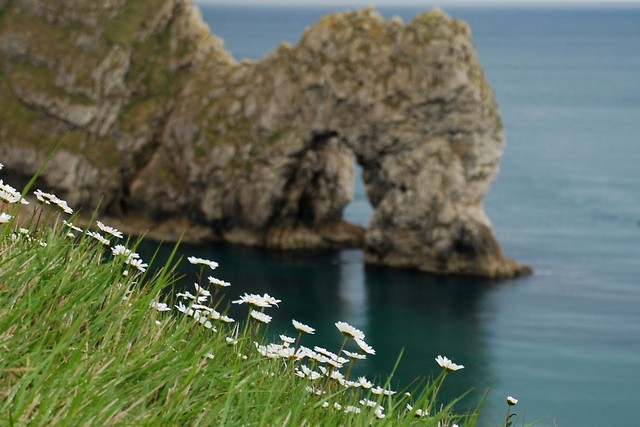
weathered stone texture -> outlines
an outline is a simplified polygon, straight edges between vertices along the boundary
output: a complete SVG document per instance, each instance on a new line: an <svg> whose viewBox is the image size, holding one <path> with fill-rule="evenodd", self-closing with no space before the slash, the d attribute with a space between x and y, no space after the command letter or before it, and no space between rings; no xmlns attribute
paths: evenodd
<svg viewBox="0 0 640 427"><path fill-rule="evenodd" d="M504 257L481 204L498 170L504 139L496 101L483 75L466 24L452 19L440 10L431 10L405 25L398 19L384 20L373 8L327 16L305 31L298 46L284 44L260 61L237 63L209 31L191 0L115 0L98 2L83 0L25 0L0 3L0 101L0 157L5 165L28 176L35 172L50 150L62 139L62 147L42 177L44 184L78 206L125 218L186 218L209 229L211 238L246 244L288 248L364 245L368 263L417 269L434 273L506 277L528 272L528 268ZM354 160L360 164L374 215L366 230L343 222L342 212L353 196Z"/></svg>

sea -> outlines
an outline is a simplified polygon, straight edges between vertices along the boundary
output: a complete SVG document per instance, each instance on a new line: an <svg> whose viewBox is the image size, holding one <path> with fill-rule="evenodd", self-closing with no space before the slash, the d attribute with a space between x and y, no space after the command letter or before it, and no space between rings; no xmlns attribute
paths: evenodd
<svg viewBox="0 0 640 427"><path fill-rule="evenodd" d="M471 278L431 276L415 272L364 266L362 250L288 252L229 246L181 246L180 253L219 261L216 277L233 283L225 295L230 301L245 293L267 293L281 299L269 331L274 335L292 331L291 318L317 329L303 344L337 350L342 338L333 323L343 320L361 329L377 354L356 365L355 374L383 382L393 372L391 383L397 390L408 390L440 371L434 357L444 355L466 368L450 374L442 390L444 400L469 392L456 407L462 411L473 408L486 393L480 425L503 426L508 395L518 399L514 426L538 421L540 426L640 426L640 6L609 6L604 2L599 6L470 6L443 7L448 14L468 22L487 79L497 95L507 140L500 172L484 203L505 254L535 268L532 276L497 282ZM200 6L206 22L237 60L258 60L284 41L296 44L305 28L326 14L345 10L338 7L282 7ZM372 211L358 175L355 198L345 211L346 219L366 226ZM378 8L387 19L397 14L406 22L430 8L428 0L423 8ZM183 272L195 275L196 271L184 262ZM170 250L169 246L160 248L161 256Z"/></svg>

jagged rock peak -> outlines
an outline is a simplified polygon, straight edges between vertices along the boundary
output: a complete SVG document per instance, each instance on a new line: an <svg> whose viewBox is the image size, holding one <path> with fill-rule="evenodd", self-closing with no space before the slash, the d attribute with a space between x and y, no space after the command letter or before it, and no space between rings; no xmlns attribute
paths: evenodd
<svg viewBox="0 0 640 427"><path fill-rule="evenodd" d="M168 231L167 224L188 222L194 226L190 237L283 248L365 246L366 262L438 273L508 277L528 272L528 268L504 257L481 204L497 172L505 140L496 101L478 62L467 25L436 9L417 16L405 26L399 18L385 20L374 8L329 15L305 31L298 45L282 45L260 61L236 62L203 22L197 8L188 0L112 0L101 2L83 0L0 2L0 101L0 158L11 172L28 178L60 140L63 146L43 174L39 184L58 193L74 204L119 218L121 227L142 231L142 227ZM366 190L375 212L366 230L342 221L342 213L353 196L354 162L361 164Z"/></svg>

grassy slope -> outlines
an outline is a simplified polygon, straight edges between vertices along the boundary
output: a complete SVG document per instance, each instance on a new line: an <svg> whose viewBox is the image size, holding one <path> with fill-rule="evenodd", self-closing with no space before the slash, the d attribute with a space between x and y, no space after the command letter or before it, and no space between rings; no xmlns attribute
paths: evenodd
<svg viewBox="0 0 640 427"><path fill-rule="evenodd" d="M326 376L314 380L297 376L295 372L302 362L321 372L317 362L265 357L257 351L254 341L266 344L262 331L266 327L251 318L228 324L211 319L216 332L175 309L161 312L150 306L172 282L176 274L174 266L166 265L153 274L133 269L124 255L112 256L109 248L83 232L75 232L75 237L66 236L70 229L62 224L55 207L50 205L38 209L21 232L13 219L0 227L0 397L0 423L14 425L368 425L406 425L418 422L422 425L475 425L475 416L457 417L448 406L438 410L433 402L447 371L427 386L421 396L407 397L400 392L392 397L373 395L370 388L344 386ZM384 419L378 419L374 410L359 402L366 397L383 407ZM430 411L430 416L415 417L418 408ZM234 332L239 342L233 346L226 341ZM304 336L301 343L311 347L312 336ZM344 412L350 404L361 413ZM310 386L323 392L319 396L308 390ZM413 403L414 410L406 410L407 402ZM4 204L0 211L7 212L11 206ZM56 226L46 228L40 224L52 223ZM349 370L346 363L341 373Z"/></svg>

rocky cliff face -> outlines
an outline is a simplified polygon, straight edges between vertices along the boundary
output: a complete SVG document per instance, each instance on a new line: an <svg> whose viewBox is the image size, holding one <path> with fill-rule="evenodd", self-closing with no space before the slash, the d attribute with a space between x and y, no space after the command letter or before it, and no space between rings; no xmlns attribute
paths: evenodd
<svg viewBox="0 0 640 427"><path fill-rule="evenodd" d="M188 220L212 239L282 248L327 247L364 244L368 263L417 269L434 273L507 277L529 272L527 268L503 256L481 204L497 172L505 141L495 99L484 78L472 44L468 27L437 10L422 14L405 26L399 19L385 20L373 9L327 16L306 31L297 46L282 45L261 61L236 63L218 38L212 36L190 0L25 0L0 2L0 159L14 173L29 177L60 141L60 149L43 174L41 184L76 205L121 218L123 228L140 228L140 218L153 221ZM354 161L360 164L374 215L366 231L342 221L342 212L353 196Z"/></svg>

